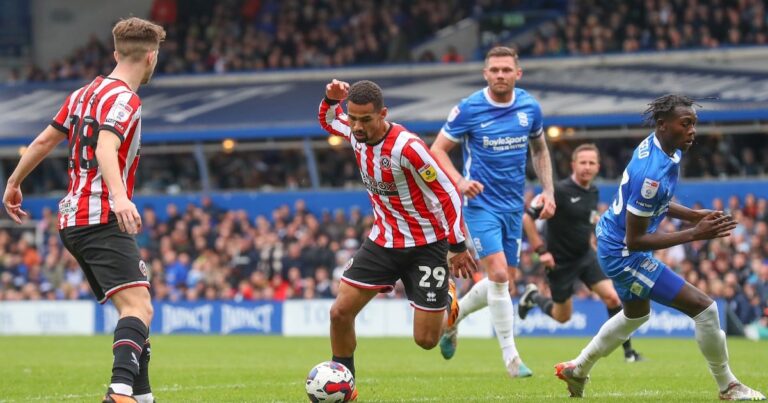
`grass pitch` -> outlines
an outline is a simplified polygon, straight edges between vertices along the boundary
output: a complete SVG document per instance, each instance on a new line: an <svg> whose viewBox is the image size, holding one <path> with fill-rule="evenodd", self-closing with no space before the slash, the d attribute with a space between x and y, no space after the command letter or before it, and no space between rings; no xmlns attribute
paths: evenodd
<svg viewBox="0 0 768 403"><path fill-rule="evenodd" d="M456 356L451 361L444 361L437 350L423 351L408 339L360 338L356 355L357 379L361 402L463 402L564 400L569 398L564 383L553 376L553 364L575 357L588 339L519 338L518 346L526 363L534 372L533 378L511 380L506 376L496 339L461 339ZM329 341L324 338L295 338L252 336L152 336L151 378L157 402L305 402L304 380L309 369L330 357ZM86 337L0 337L0 402L99 402L109 380L111 363L111 336ZM717 388L694 341L690 339L636 339L633 345L649 360L627 365L619 351L597 364L586 392L589 401L713 401L717 399ZM768 393L768 344L732 338L729 343L732 370L744 383Z"/></svg>

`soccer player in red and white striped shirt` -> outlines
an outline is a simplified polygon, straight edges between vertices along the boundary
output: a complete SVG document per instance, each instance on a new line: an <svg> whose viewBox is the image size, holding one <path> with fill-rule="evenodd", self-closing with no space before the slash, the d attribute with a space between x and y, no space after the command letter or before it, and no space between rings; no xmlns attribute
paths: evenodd
<svg viewBox="0 0 768 403"><path fill-rule="evenodd" d="M112 380L103 402L131 402L148 403L153 401L148 375L149 347L148 332L153 313L146 265L141 260L134 236L141 229L141 218L131 199L136 169L138 165L141 133L141 102L136 92L140 85L148 83L156 65L160 42L165 38L164 28L136 17L117 22L113 30L117 65L109 77L99 76L90 83L69 95L51 123L30 145L8 181L3 200L7 213L17 224L28 214L21 209L22 196L20 185L29 173L64 139L68 139L70 180L67 194L59 204L59 225L61 238L65 246L79 262L97 299L102 303L111 298L120 315L114 332Z"/></svg>
<svg viewBox="0 0 768 403"><path fill-rule="evenodd" d="M387 113L380 87L371 81L360 81L351 86L345 82L334 80L326 86L326 96L320 105L318 118L322 127L332 135L341 136L350 142L373 208L375 221L369 237L350 262L343 275L337 298L331 310L331 341L334 361L344 364L354 373L353 353L355 348L354 320L357 314L378 292L390 292L399 278L403 281L406 293L414 309L414 337L417 344L426 349L435 347L441 334L446 308L451 308L449 320L455 319L457 305L449 301L449 269L456 276L467 276L477 268L474 259L467 251L463 229L462 201L454 183L445 173L422 140L402 126L385 120ZM340 101L347 99L347 114L343 112Z"/></svg>

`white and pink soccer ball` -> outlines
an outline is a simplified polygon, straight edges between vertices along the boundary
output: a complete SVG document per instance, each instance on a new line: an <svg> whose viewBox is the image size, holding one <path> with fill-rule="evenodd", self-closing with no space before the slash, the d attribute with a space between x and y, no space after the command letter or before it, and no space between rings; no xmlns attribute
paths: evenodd
<svg viewBox="0 0 768 403"><path fill-rule="evenodd" d="M350 370L342 364L331 361L326 361L315 366L309 373L306 380L306 391L310 401L314 403L320 402L331 403L338 403L351 401L356 397L355 388L355 380Z"/></svg>

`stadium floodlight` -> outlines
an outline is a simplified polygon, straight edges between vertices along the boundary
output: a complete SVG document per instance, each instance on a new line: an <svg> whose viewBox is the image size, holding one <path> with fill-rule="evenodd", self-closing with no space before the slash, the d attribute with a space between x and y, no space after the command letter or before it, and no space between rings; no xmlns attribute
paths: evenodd
<svg viewBox="0 0 768 403"><path fill-rule="evenodd" d="M555 139L560 137L562 133L562 128L558 126L550 126L547 130L547 134L549 138Z"/></svg>
<svg viewBox="0 0 768 403"><path fill-rule="evenodd" d="M236 144L235 140L231 139L232 138L227 138L222 141L222 147L223 151L227 153L232 152Z"/></svg>
<svg viewBox="0 0 768 403"><path fill-rule="evenodd" d="M329 136L327 139L328 142L330 146L335 147L339 146L341 145L343 141L341 137L339 136Z"/></svg>

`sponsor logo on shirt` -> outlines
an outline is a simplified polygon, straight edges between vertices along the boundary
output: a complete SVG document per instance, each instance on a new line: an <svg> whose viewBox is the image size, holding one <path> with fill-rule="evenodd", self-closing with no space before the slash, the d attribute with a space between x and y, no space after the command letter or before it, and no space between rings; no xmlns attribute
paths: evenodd
<svg viewBox="0 0 768 403"><path fill-rule="evenodd" d="M515 149L523 148L527 147L527 136L523 136L513 137L502 137L493 139L483 135L483 148L490 148L496 151L503 151Z"/></svg>
<svg viewBox="0 0 768 403"><path fill-rule="evenodd" d="M367 175L368 174L361 173L362 180L365 187L372 193L385 196L394 196L398 195L397 188L395 182L389 182L379 181L374 178Z"/></svg>

